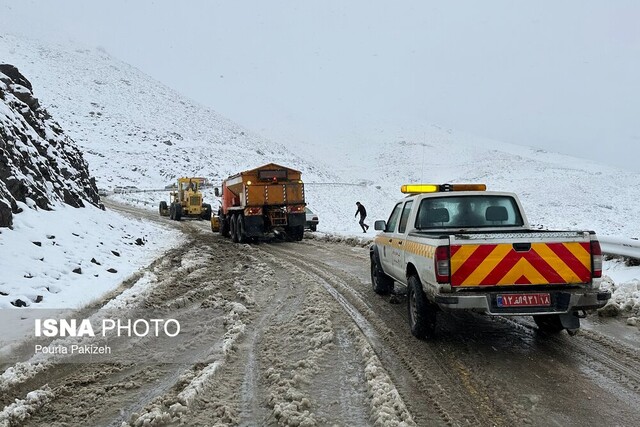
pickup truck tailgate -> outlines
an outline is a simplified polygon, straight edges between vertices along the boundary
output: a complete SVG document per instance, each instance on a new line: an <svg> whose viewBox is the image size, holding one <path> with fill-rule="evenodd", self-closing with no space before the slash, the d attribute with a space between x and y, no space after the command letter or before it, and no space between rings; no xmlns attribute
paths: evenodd
<svg viewBox="0 0 640 427"><path fill-rule="evenodd" d="M590 234L586 232L571 232L535 231L537 232L512 234L506 233L494 233L450 236L451 287L507 286L518 285L571 285L590 283L592 275Z"/></svg>

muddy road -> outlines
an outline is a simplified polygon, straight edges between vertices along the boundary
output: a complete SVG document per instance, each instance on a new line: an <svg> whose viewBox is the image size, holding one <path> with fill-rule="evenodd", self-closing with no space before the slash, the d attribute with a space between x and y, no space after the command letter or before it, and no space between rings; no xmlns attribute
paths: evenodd
<svg viewBox="0 0 640 427"><path fill-rule="evenodd" d="M205 222L187 221L170 224L183 230L188 242L169 252L95 305L137 306L177 310L202 322L202 336L170 350L182 356L179 362L158 360L151 353L145 362L55 363L6 365L0 384L0 426L170 426L261 425L419 426L604 425L635 426L640 415L640 354L637 341L616 339L603 332L617 326L592 324L575 335L541 336L530 318L495 318L470 314L440 314L436 339L426 342L413 339L407 325L406 301L402 296L396 302L374 294L370 287L368 249L309 237L300 242L281 242L239 245L212 233ZM111 205L130 214L169 224L152 213Z"/></svg>

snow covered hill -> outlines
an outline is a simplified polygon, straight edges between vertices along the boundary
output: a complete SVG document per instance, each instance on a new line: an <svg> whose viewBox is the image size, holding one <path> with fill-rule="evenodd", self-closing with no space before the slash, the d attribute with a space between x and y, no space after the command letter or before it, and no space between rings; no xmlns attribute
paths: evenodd
<svg viewBox="0 0 640 427"><path fill-rule="evenodd" d="M16 63L34 80L48 107L78 144L84 149L91 169L101 187L110 187L133 184L141 188L162 188L179 176L205 176L215 182L239 171L273 161L303 170L314 179L325 176L322 172L283 146L255 135L204 107L193 102L145 75L136 69L111 57L105 51L84 49L72 46L54 46L4 35L0 36L0 56Z"/></svg>
<svg viewBox="0 0 640 427"><path fill-rule="evenodd" d="M81 152L34 95L30 81L16 68L8 64L0 64L0 228L0 309L11 307L70 307L84 304L104 294L173 243L180 243L180 238L172 232L147 224L136 224L115 214L98 209L99 199L94 181Z"/></svg>

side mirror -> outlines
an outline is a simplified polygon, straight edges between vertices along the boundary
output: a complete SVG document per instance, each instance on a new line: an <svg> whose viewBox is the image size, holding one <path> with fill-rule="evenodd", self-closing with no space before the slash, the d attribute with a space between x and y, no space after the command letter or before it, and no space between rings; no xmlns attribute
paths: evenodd
<svg viewBox="0 0 640 427"><path fill-rule="evenodd" d="M382 220L376 220L374 224L374 229L380 231L384 231L386 228L386 221Z"/></svg>
<svg viewBox="0 0 640 427"><path fill-rule="evenodd" d="M218 187L215 187L214 192L214 193L216 197L220 197L220 192Z"/></svg>

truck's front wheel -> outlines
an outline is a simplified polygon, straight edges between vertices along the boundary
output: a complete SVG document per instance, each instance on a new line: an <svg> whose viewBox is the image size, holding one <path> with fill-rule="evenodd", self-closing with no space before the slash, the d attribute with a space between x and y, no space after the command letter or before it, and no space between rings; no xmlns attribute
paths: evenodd
<svg viewBox="0 0 640 427"><path fill-rule="evenodd" d="M429 302L422 289L419 277L416 275L411 275L408 280L408 307L411 332L414 336L420 339L430 338L434 335L436 323L436 317L437 307L433 304Z"/></svg>
<svg viewBox="0 0 640 427"><path fill-rule="evenodd" d="M384 273L376 260L374 255L371 255L371 277L372 287L374 292L380 295L386 295L393 291L394 281L388 276Z"/></svg>

